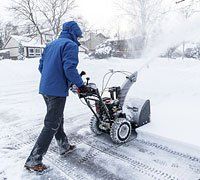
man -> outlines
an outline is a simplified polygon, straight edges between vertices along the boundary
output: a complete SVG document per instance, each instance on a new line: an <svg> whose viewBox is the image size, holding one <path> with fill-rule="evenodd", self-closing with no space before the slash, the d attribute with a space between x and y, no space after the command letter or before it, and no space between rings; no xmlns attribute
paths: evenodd
<svg viewBox="0 0 200 180"><path fill-rule="evenodd" d="M63 28L59 38L47 45L40 60L39 69L41 73L41 79L40 84L39 93L43 95L47 108L47 113L44 122L44 126L34 146L32 151L25 164L25 168L31 171L42 171L48 168L42 163L43 157L46 153L51 142L54 136L55 136L59 149L60 155L64 155L74 150L76 145L70 145L67 137L64 131L63 126L63 113L66 100L66 96L68 96L68 89L70 83L74 84L79 88L79 92L87 92L87 89L82 80L76 68L78 64L78 47L79 45L78 38L82 37L82 32L80 28L76 22L71 21L63 24Z"/></svg>

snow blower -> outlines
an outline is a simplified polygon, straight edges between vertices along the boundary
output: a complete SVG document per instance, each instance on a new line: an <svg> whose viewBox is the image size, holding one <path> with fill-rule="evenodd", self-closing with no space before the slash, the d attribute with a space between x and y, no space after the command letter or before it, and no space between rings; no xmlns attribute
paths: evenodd
<svg viewBox="0 0 200 180"><path fill-rule="evenodd" d="M86 85L90 91L87 93L83 93L79 94L79 98L85 100L86 104L90 109L92 111L93 115L90 121L90 127L91 131L97 135L104 133L110 134L112 141L116 143L125 143L130 138L131 132L137 128L142 126L150 122L150 100L135 99L131 99L130 103L124 107L125 98L128 92L131 87L136 81L138 72L132 74L128 72L124 71L117 71L112 70L104 75L102 85L102 92L99 91L95 83L89 83L90 78L86 78L87 80ZM107 88L109 82L112 76L117 73L121 73L126 75L126 79L122 86L116 86ZM103 97L103 94L106 90L109 94L109 97ZM106 84L104 88L104 82L107 75L110 75ZM129 73L129 75L126 74Z"/></svg>

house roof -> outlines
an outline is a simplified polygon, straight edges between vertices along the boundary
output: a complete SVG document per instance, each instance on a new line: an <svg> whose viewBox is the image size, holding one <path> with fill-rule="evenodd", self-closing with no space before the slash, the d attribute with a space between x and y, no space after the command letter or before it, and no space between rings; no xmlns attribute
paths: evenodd
<svg viewBox="0 0 200 180"><path fill-rule="evenodd" d="M92 40L95 38L99 37L103 39L108 39L108 37L107 37L101 33L97 33L92 32L88 33L85 33L82 39L80 40L84 42Z"/></svg>
<svg viewBox="0 0 200 180"><path fill-rule="evenodd" d="M4 49L11 38L15 39L17 42L22 44L22 46L27 47L45 47L45 44L41 44L40 41L40 39L36 37L32 38L24 36L12 35L10 37L4 46Z"/></svg>
<svg viewBox="0 0 200 180"><path fill-rule="evenodd" d="M134 37L120 38L116 37L107 39L106 42L117 41L130 41L135 42L142 41L145 39L141 36L136 36Z"/></svg>
<svg viewBox="0 0 200 180"><path fill-rule="evenodd" d="M82 45L80 46L79 47L79 51L89 52L88 51L90 50L88 48Z"/></svg>
<svg viewBox="0 0 200 180"><path fill-rule="evenodd" d="M10 51L11 50L0 50L0 53L6 53Z"/></svg>

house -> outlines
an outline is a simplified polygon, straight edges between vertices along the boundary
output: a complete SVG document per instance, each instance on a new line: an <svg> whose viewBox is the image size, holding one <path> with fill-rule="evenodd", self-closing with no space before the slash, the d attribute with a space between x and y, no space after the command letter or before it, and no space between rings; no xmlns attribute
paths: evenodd
<svg viewBox="0 0 200 180"><path fill-rule="evenodd" d="M83 40L82 38L81 44L86 47L91 51L95 51L96 46L97 46L104 42L109 38L105 36L101 33L97 33L99 34L91 32L87 34L86 34L84 38Z"/></svg>
<svg viewBox="0 0 200 180"><path fill-rule="evenodd" d="M45 44L41 44L39 38L32 38L23 36L11 35L3 47L3 50L9 52L10 59L16 60L19 59L21 60L25 58L32 58L41 56L43 50L45 46Z"/></svg>
<svg viewBox="0 0 200 180"><path fill-rule="evenodd" d="M144 40L142 37L138 36L139 37L134 37L127 39L109 39L107 40L103 43L96 47L95 52L90 55L100 59L103 58L113 57L128 58L139 58L142 54L144 46Z"/></svg>

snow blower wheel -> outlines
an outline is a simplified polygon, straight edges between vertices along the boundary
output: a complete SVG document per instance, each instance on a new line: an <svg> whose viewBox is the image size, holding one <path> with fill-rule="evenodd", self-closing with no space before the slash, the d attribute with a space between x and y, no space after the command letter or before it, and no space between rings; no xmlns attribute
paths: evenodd
<svg viewBox="0 0 200 180"><path fill-rule="evenodd" d="M101 135L102 133L102 132L99 127L99 123L97 118L94 116L93 115L90 121L90 127L91 131L97 135Z"/></svg>
<svg viewBox="0 0 200 180"><path fill-rule="evenodd" d="M110 134L111 138L113 141L113 142L118 143L125 143L129 138L131 134L132 129L131 124L131 123L124 118L118 118L118 119L114 121L110 130Z"/></svg>

